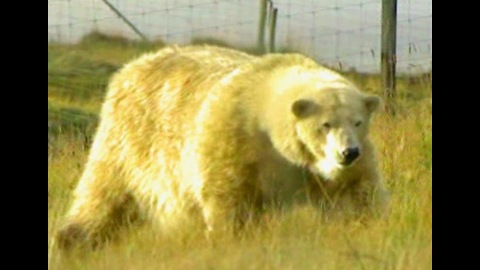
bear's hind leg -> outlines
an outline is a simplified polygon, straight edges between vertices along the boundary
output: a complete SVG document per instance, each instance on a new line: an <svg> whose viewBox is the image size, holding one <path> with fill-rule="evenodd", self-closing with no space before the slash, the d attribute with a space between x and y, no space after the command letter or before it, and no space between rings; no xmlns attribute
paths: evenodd
<svg viewBox="0 0 480 270"><path fill-rule="evenodd" d="M128 194L124 194L113 201L107 201L93 200L81 202L81 200L75 202L67 218L65 223L58 232L57 238L58 244L61 249L68 250L77 246L82 246L95 247L115 237L118 230L127 225L133 224L139 220L137 206L132 196Z"/></svg>
<svg viewBox="0 0 480 270"><path fill-rule="evenodd" d="M83 246L94 247L114 237L119 229L124 226L138 220L138 211L136 203L133 196L126 191L119 187L111 186L113 182L119 184L119 181L111 181L102 177L93 178L87 171L76 190L73 204L68 213L65 222L58 232L57 237L58 244L61 249L68 250L74 247Z"/></svg>

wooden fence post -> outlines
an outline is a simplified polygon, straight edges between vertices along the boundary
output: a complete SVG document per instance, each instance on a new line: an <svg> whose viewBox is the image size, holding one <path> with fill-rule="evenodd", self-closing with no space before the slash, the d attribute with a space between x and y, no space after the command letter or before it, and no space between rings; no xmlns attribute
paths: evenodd
<svg viewBox="0 0 480 270"><path fill-rule="evenodd" d="M395 114L396 80L396 37L397 15L397 0L382 0L382 19L381 26L382 24L381 41L381 75L382 87L386 101L386 108L389 113Z"/></svg>

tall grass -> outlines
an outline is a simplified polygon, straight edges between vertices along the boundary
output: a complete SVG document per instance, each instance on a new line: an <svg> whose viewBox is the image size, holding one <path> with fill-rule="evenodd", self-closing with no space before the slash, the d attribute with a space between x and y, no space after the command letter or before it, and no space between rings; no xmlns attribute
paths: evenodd
<svg viewBox="0 0 480 270"><path fill-rule="evenodd" d="M376 116L371 132L386 183L391 192L391 213L388 218L362 223L358 221L327 218L308 206L299 206L285 212L273 211L257 226L250 226L240 237L234 238L226 235L213 244L206 241L201 230L193 226L186 226L168 234L147 225L132 229L118 240L99 250L66 255L56 250L53 236L70 201L72 192L79 178L86 160L91 136L95 127L106 84L110 75L124 63L146 51L161 47L161 43L150 45L132 43L119 38L115 39L91 35L75 46L49 45L49 137L48 170L48 257L50 269L428 269L432 268L432 183L431 84L430 77L399 80L398 114L394 117L381 113ZM378 93L379 82L377 77L355 74L346 74L365 89Z"/></svg>

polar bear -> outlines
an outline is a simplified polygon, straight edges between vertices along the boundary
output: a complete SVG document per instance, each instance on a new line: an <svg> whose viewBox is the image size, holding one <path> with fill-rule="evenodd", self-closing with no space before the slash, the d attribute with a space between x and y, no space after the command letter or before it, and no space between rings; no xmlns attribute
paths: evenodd
<svg viewBox="0 0 480 270"><path fill-rule="evenodd" d="M258 213L271 201L292 200L305 189L310 202L336 199L348 202L361 212L377 203L383 204L385 192L377 166L373 147L368 137L371 116L377 109L381 101L379 97L360 92L355 85L337 73L300 54L273 54L257 57L233 50L211 46L190 46L185 47L167 47L155 53L145 55L125 66L112 78L101 113L101 119L84 172L74 193L74 198L58 237L61 247L68 248L81 243L101 243L115 232L114 228L137 219L148 220L166 230L197 216L205 226L207 235L240 225Z"/></svg>

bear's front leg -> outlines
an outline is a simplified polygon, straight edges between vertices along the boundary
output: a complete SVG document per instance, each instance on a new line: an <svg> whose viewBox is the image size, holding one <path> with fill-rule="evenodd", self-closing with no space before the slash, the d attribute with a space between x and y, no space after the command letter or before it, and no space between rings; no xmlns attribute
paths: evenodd
<svg viewBox="0 0 480 270"><path fill-rule="evenodd" d="M354 185L350 191L350 201L357 215L364 216L375 216L379 217L387 215L389 211L389 193L384 187L380 180L380 176L375 176L375 177L363 180Z"/></svg>
<svg viewBox="0 0 480 270"><path fill-rule="evenodd" d="M259 214L262 208L262 196L256 184L257 173L254 165L246 166L237 166L233 168L224 168L204 175L204 184L202 188L202 208L204 220L207 228L207 237L212 240L219 238L215 235L220 235L226 233L238 232L247 222L255 219Z"/></svg>
<svg viewBox="0 0 480 270"><path fill-rule="evenodd" d="M200 190L199 202L207 229L207 235L211 240L216 239L215 234L228 231L237 231L250 219L256 216L261 208L262 198L260 190L259 176L258 153L260 146L257 140L246 127L249 121L239 108L234 101L228 102L219 102L219 100L236 100L231 91L224 91L220 93L212 94L211 99L205 101L197 119L196 135L193 142L193 148L195 152L194 158Z"/></svg>

